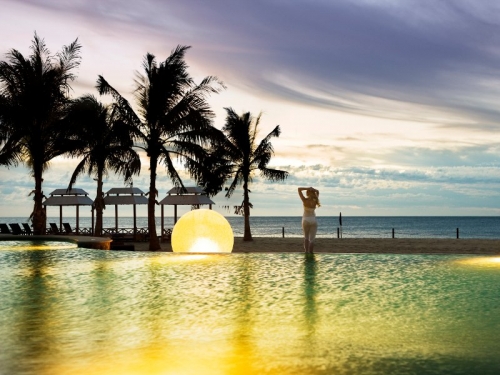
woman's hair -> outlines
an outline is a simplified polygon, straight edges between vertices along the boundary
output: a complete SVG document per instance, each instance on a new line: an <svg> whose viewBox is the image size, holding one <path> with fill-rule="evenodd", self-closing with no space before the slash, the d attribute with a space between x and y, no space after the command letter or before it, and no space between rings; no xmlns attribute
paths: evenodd
<svg viewBox="0 0 500 375"><path fill-rule="evenodd" d="M316 207L320 207L321 205L317 194L315 190L310 190L309 188L306 192L308 198L312 198L316 205Z"/></svg>

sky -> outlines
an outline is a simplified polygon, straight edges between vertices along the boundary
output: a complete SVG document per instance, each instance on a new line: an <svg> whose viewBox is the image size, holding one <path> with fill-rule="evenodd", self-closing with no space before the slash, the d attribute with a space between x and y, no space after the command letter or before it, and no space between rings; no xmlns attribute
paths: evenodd
<svg viewBox="0 0 500 375"><path fill-rule="evenodd" d="M186 55L189 71L198 83L204 76L217 76L228 88L209 99L215 114L214 125L220 129L224 123L226 106L240 113L261 114L261 138L279 124L282 132L279 138L272 138L275 154L269 166L288 171L290 175L284 183L270 183L255 175L251 187L252 216L297 216L303 213L297 193L298 186L313 186L319 189L322 206L317 211L318 215L427 215L500 215L500 2L484 0L266 0L239 1L221 0L202 1L182 0L111 1L101 0L0 0L0 60L5 60L7 51L15 48L27 56L35 30L54 53L77 38L82 46L82 61L70 96L75 97L88 93L98 96L94 85L99 74L132 102L134 74L141 69L144 54L150 52L163 61L177 45L191 46ZM28 217L32 209L31 191L35 185L27 169L21 166L14 168L0 167L0 216ZM44 176L44 194L66 186L78 160L56 158ZM215 209L226 215L232 215L223 206L241 204L243 191L239 188L230 200L220 194L215 197ZM147 192L149 176L146 156L142 155L143 169L133 185ZM160 200L172 186L160 166L158 181ZM85 189L93 198L96 187L92 178L84 176L77 181L76 187ZM122 180L111 174L105 181L104 190L123 186ZM106 210L105 216L113 216L115 210ZM110 97L98 97L106 104ZM146 208L137 211L146 216Z"/></svg>

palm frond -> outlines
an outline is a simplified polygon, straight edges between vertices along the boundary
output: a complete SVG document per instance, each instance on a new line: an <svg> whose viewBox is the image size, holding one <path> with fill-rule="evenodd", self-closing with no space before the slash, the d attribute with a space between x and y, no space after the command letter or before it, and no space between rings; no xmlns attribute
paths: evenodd
<svg viewBox="0 0 500 375"><path fill-rule="evenodd" d="M273 137L278 137L281 133L280 126L278 125L264 138L263 138L259 144L259 145L255 150L255 154L258 155L264 153L269 153L273 154L274 152L272 144L270 143L270 139Z"/></svg>
<svg viewBox="0 0 500 375"><path fill-rule="evenodd" d="M61 71L61 79L63 82L72 81L77 77L73 72L75 69L79 67L81 60L80 52L81 46L78 42L78 38L69 45L63 47L63 51L58 53L57 55L59 58L59 68Z"/></svg>
<svg viewBox="0 0 500 375"><path fill-rule="evenodd" d="M268 168L259 168L259 170L262 176L269 180L273 182L279 181L283 181L288 177L289 173L285 171L281 170L274 169Z"/></svg>
<svg viewBox="0 0 500 375"><path fill-rule="evenodd" d="M108 94L112 96L115 102L115 105L119 111L126 115L125 117L133 120L140 123L140 120L135 113L127 100L115 89L105 80L103 76L99 75L97 80L96 87L100 95L104 95Z"/></svg>
<svg viewBox="0 0 500 375"><path fill-rule="evenodd" d="M233 180L227 190L225 197L230 198L234 192L236 188L236 187L240 185L244 179L244 175L241 167L234 171Z"/></svg>
<svg viewBox="0 0 500 375"><path fill-rule="evenodd" d="M174 165L169 152L166 152L162 154L162 158L161 159L166 168L169 177L175 188L176 187L180 187L184 188L183 182Z"/></svg>
<svg viewBox="0 0 500 375"><path fill-rule="evenodd" d="M67 189L68 191L72 189L78 177L79 176L85 172L88 166L88 158L83 158L77 165L71 176L69 184Z"/></svg>

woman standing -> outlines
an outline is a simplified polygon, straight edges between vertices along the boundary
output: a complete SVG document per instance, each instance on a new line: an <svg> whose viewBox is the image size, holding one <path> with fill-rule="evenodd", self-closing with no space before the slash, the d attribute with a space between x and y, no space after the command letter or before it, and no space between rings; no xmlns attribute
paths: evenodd
<svg viewBox="0 0 500 375"><path fill-rule="evenodd" d="M315 208L320 207L319 196L319 191L311 187L298 187L298 193L302 201L304 209L302 220L302 226L304 234L304 248L306 253L313 253L314 243L317 231L317 222L315 212ZM304 190L306 191L306 196L302 195Z"/></svg>

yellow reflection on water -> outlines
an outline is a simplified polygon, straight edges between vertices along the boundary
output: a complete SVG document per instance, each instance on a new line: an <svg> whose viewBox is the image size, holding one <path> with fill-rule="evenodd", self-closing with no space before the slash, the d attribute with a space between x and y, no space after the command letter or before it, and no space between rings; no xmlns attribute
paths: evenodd
<svg viewBox="0 0 500 375"><path fill-rule="evenodd" d="M214 357L212 347L197 344L190 348L175 348L169 347L165 349L148 347L120 353L112 358L105 358L100 360L92 359L92 375L200 375L243 375L256 373L250 362L233 351L235 347L229 347L218 355ZM51 367L49 373L55 375L71 374L78 375L89 375L89 363L78 364L73 362ZM273 375L281 374L281 371L269 370L265 374Z"/></svg>
<svg viewBox="0 0 500 375"><path fill-rule="evenodd" d="M500 256L492 256L488 257L478 257L463 259L455 261L458 264L470 266L483 267L487 267L500 268Z"/></svg>
<svg viewBox="0 0 500 375"><path fill-rule="evenodd" d="M207 254L199 254L181 253L179 254L171 254L164 256L159 256L149 259L150 262L156 264L163 264L182 263L198 261L203 260L208 260L212 257Z"/></svg>
<svg viewBox="0 0 500 375"><path fill-rule="evenodd" d="M51 250L70 249L77 248L77 244L69 242L47 241L42 242L22 241L2 241L0 244L0 251L5 250L11 251L14 250L24 251L29 250Z"/></svg>

